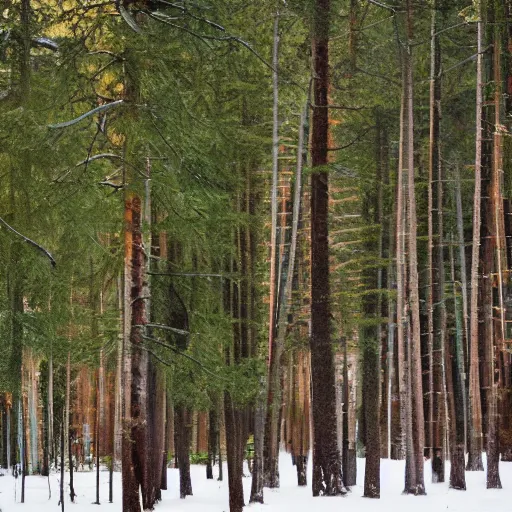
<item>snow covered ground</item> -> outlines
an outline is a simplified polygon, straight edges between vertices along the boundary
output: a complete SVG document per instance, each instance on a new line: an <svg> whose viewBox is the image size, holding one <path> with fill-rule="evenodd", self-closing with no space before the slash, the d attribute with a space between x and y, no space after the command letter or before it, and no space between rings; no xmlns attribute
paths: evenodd
<svg viewBox="0 0 512 512"><path fill-rule="evenodd" d="M512 503L512 463L500 463L500 471L503 490L486 490L485 485L485 472L466 473L468 491L457 491L449 489L447 484L431 484L430 463L425 463L427 496L403 496L404 462L383 459L381 466L381 500L362 499L362 487L364 476L364 459L358 459L358 484L347 497L329 497L312 498L310 487L300 489L296 485L296 474L289 455L281 454L281 488L277 490L265 489L265 504L245 507L248 512L284 512L290 510L295 512L353 510L359 512L409 512L452 511L460 512L494 512L498 510L508 510ZM156 507L155 512L229 512L227 481L206 480L205 466L192 466L192 482L194 495L180 501L178 471L174 469L168 469L169 491L163 491L163 500ZM58 475L52 475L50 479L52 498L48 499L48 478L37 476L27 477L25 505L19 504L21 480L7 475L0 478L0 507L3 512L19 511L42 512L58 511ZM91 472L75 473L75 490L78 495L74 504L70 503L67 488L65 510L76 512L92 512L95 508L95 473ZM108 471L100 474L100 494L101 510L108 512L121 512L120 473L115 473L114 504L108 504ZM251 481L249 477L244 479L246 498L248 502ZM312 474L309 467L309 480ZM449 466L445 471L449 475Z"/></svg>

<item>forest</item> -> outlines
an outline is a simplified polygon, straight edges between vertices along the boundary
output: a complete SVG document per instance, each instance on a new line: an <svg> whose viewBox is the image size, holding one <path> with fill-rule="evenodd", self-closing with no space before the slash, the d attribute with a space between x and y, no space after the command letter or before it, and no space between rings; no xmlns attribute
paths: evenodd
<svg viewBox="0 0 512 512"><path fill-rule="evenodd" d="M207 480L227 481L225 510L241 512L248 503L263 504L281 486L282 460L293 461L295 488L308 488L308 496L348 496L330 507L349 506L358 484L366 498L381 498L381 468L400 467L402 494L421 496L445 481L451 492L471 490L474 472L483 472L486 489L502 489L501 477L512 461L512 0L0 0L0 474L9 485L0 489L0 508L5 511L24 502L31 510L29 482L46 482L52 508L65 511L80 494L81 473L94 473L96 504L111 503L124 512L177 509L165 504L165 493L172 485L185 504Z"/></svg>

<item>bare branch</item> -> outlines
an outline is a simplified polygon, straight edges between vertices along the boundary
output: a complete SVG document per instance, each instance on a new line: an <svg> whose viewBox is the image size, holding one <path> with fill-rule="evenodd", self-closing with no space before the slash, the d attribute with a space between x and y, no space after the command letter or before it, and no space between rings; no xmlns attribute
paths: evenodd
<svg viewBox="0 0 512 512"><path fill-rule="evenodd" d="M111 187L115 189L117 191L124 188L124 185L120 184L122 185L117 184L107 181L103 181L98 183L100 185Z"/></svg>
<svg viewBox="0 0 512 512"><path fill-rule="evenodd" d="M384 3L380 2L376 0L368 0L368 2L375 5L383 8L395 13L397 12L396 9Z"/></svg>
<svg viewBox="0 0 512 512"><path fill-rule="evenodd" d="M144 325L147 327L165 330L176 333L181 335L188 336L191 332L176 328L174 328L163 324L149 323L148 323ZM137 325L134 327L145 327L142 325Z"/></svg>
<svg viewBox="0 0 512 512"><path fill-rule="evenodd" d="M361 140L373 127L374 126L367 128L364 132L358 135L355 139L348 143L342 146L332 148L328 148L328 151L338 151L346 149Z"/></svg>
<svg viewBox="0 0 512 512"><path fill-rule="evenodd" d="M144 335L141 337L146 340L154 343L172 351L188 359L196 364L204 371L210 375L216 378L222 378L222 377L214 373L205 367L202 362L186 353L173 346L158 339Z"/></svg>
<svg viewBox="0 0 512 512"><path fill-rule="evenodd" d="M72 125L76 124L86 118L99 112L105 111L125 103L123 100L118 100L111 103L99 106L89 111L74 119L67 121L61 123L48 125L48 128L53 129L58 129L68 127Z"/></svg>
<svg viewBox="0 0 512 512"><path fill-rule="evenodd" d="M226 32L226 29L222 26L205 18L192 14L186 7L175 4L166 0L156 0L160 3L182 11L186 15L194 19L202 22L214 28L223 32Z"/></svg>
<svg viewBox="0 0 512 512"><path fill-rule="evenodd" d="M112 153L103 153L95 155L89 157L78 163L77 163L75 167L79 167L80 166L99 159L118 159L123 160L123 158L119 155Z"/></svg>
<svg viewBox="0 0 512 512"><path fill-rule="evenodd" d="M357 111L367 109L370 107L361 106L357 106L335 105L316 105L310 102L310 106L313 108L324 108L336 110L342 110Z"/></svg>
<svg viewBox="0 0 512 512"><path fill-rule="evenodd" d="M31 40L31 46L36 47L40 47L48 49L54 51L58 51L59 48L58 43L46 37L38 37Z"/></svg>
<svg viewBox="0 0 512 512"><path fill-rule="evenodd" d="M45 254L49 259L53 268L57 267L56 266L56 262L50 252L40 245L32 240L25 236L20 233L7 223L4 219L0 217L0 223L4 225L7 229L15 234L26 242Z"/></svg>
<svg viewBox="0 0 512 512"><path fill-rule="evenodd" d="M131 14L129 10L125 9L125 8L122 3L122 2L119 1L115 3L117 3L117 7L119 12L121 16L124 20L135 32L139 34L142 33L142 29L140 28Z"/></svg>
<svg viewBox="0 0 512 512"><path fill-rule="evenodd" d="M233 279L230 277L222 274L204 273L182 273L178 272L172 273L164 273L152 272L148 272L149 275L160 276L164 276L191 277L216 277L220 278Z"/></svg>

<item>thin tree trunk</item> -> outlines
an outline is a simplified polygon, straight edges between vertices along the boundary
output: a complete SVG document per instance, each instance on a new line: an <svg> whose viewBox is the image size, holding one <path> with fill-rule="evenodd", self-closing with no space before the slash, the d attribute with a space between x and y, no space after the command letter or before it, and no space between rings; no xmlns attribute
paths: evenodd
<svg viewBox="0 0 512 512"><path fill-rule="evenodd" d="M223 463L221 439L221 433L220 420L219 422L219 426L217 439L218 453L218 458L219 472L218 481L223 481ZM219 419L223 414L225 418L225 415L224 401L221 397L219 400L220 407L219 408Z"/></svg>
<svg viewBox="0 0 512 512"><path fill-rule="evenodd" d="M122 464L123 512L140 512L139 485L135 472L135 464L132 447L133 441L131 429L131 399L132 377L132 347L130 342L131 324L131 302L130 295L134 245L133 240L133 209L132 205L133 197L129 194L125 200L125 246L123 315L123 354L122 391Z"/></svg>
<svg viewBox="0 0 512 512"><path fill-rule="evenodd" d="M478 288L481 210L481 173L482 151L482 64L483 60L482 47L482 36L481 5L478 1L478 12L479 20L477 24L477 69L476 92L476 139L475 162L475 185L473 211L473 233L471 279L470 324L469 388L470 412L471 416L469 452L466 470L471 471L483 471L482 456L482 417L480 397L480 387L478 341L479 337L478 326Z"/></svg>
<svg viewBox="0 0 512 512"><path fill-rule="evenodd" d="M405 249L405 220L406 202L404 196L405 181L404 176L404 165L405 119L406 96L402 93L400 117L400 132L397 179L396 220L396 270L397 292L396 308L397 328L397 340L396 338L398 395L400 435L397 443L401 458L406 457L406 413L407 393L405 365L406 361L406 355L404 351L406 330L408 321L405 309L406 295L407 269L405 259L406 254Z"/></svg>
<svg viewBox="0 0 512 512"><path fill-rule="evenodd" d="M191 412L183 405L175 405L175 437L176 441L175 448L177 456L180 478L180 498L184 499L188 496L192 495L192 486L190 472L190 457L191 429Z"/></svg>
<svg viewBox="0 0 512 512"><path fill-rule="evenodd" d="M407 157L408 181L408 199L407 197L409 234L408 238L409 302L411 320L410 325L410 390L411 398L412 442L413 451L411 461L414 466L413 479L406 488L406 492L421 495L425 494L424 478L423 474L424 424L423 403L420 335L420 318L418 272L417 251L417 227L414 164L414 112L412 50L413 22L411 1L407 0L406 26L408 43L404 53L405 61L405 72L404 95L406 99L407 137L406 153Z"/></svg>
<svg viewBox="0 0 512 512"><path fill-rule="evenodd" d="M69 466L69 481L70 499L73 503L76 495L74 489L73 472L72 449L71 428L70 419L71 421L70 410L71 379L71 353L68 351L66 370L66 380L65 415L66 435Z"/></svg>
<svg viewBox="0 0 512 512"><path fill-rule="evenodd" d="M240 452L239 445L242 443L240 439L241 430L240 427L240 415L234 406L229 393L225 393L225 420L226 432L227 454L229 493L229 508L230 512L242 512L245 505L244 500L244 493L242 480L243 466L243 457Z"/></svg>
<svg viewBox="0 0 512 512"><path fill-rule="evenodd" d="M354 450L350 447L349 416L351 410L350 405L350 388L348 368L348 341L345 336L342 340L344 354L343 355L343 372L342 403L342 469L344 481L348 487L356 485L356 474L353 470L357 469L352 460L355 456Z"/></svg>
<svg viewBox="0 0 512 512"><path fill-rule="evenodd" d="M363 401L365 436L366 455L364 497L373 498L380 498L380 399L381 378L380 359L381 330L380 326L381 304L379 291L381 284L381 269L370 268L362 272L366 288L377 292L363 295L362 306L365 318L373 323L361 328L361 337L363 357ZM381 154L381 120L377 114L376 127L376 174L374 192L368 193L365 199L364 217L366 222L370 225L376 224L381 226L378 233L379 260L382 259L382 190L383 164ZM365 250L371 253L375 246L375 241L370 239L365 244Z"/></svg>
<svg viewBox="0 0 512 512"><path fill-rule="evenodd" d="M94 435L95 447L96 469L96 500L94 504L100 505L99 494L100 468L100 455L99 457L100 449L100 388L99 384L100 380L100 376L98 371L96 394L96 410L95 427L96 427Z"/></svg>
<svg viewBox="0 0 512 512"><path fill-rule="evenodd" d="M25 503L25 481L27 469L26 459L27 459L26 431L25 428L26 423L23 393L22 391L20 401L21 430L20 440L21 438L20 455L21 479L21 503ZM22 366L22 375L23 373L23 364Z"/></svg>
<svg viewBox="0 0 512 512"><path fill-rule="evenodd" d="M215 463L217 451L218 424L217 419L217 412L213 406L209 412L209 421L208 444L208 459L206 467L206 475L207 479L213 479L213 467Z"/></svg>
<svg viewBox="0 0 512 512"><path fill-rule="evenodd" d="M434 335L434 270L433 266L434 238L433 206L434 202L434 184L437 159L437 148L439 132L439 125L438 110L436 106L436 95L439 89L438 73L439 57L439 45L438 38L433 35L437 32L436 0L433 0L431 19L431 53L429 113L430 113L429 154L428 212L428 230L427 275L428 286L427 297L427 324L428 340L427 344L428 356L428 392L426 396L428 407L427 429L428 435L428 452L432 463L434 454ZM434 470L431 477L437 481L437 474Z"/></svg>
<svg viewBox="0 0 512 512"><path fill-rule="evenodd" d="M164 395L165 401L165 409L164 441L164 449L162 459L162 478L160 486L161 490L167 490L168 486L167 475L168 460L170 447L169 448L170 434L171 414L171 410L168 396L166 390Z"/></svg>
<svg viewBox="0 0 512 512"><path fill-rule="evenodd" d="M440 128L441 82L440 76L441 62L441 52L438 32L437 13L437 2L433 2L432 8L431 39L430 113L429 176L429 288L428 299L429 339L429 446L432 468L432 483L445 482L444 467L445 459L444 452L446 409L444 358L444 338L446 327L446 311L444 301L444 260L443 237L443 186L440 147Z"/></svg>
<svg viewBox="0 0 512 512"><path fill-rule="evenodd" d="M461 184L460 172L458 163L456 163L455 170L455 197L457 216L457 228L459 252L459 261L462 302L462 338L459 350L463 352L458 353L460 369L460 377L462 380L462 395L459 397L463 410L464 446L464 453L466 452L469 414L467 380L468 359L469 353L469 329L467 271L466 270L466 260L463 219Z"/></svg>
<svg viewBox="0 0 512 512"><path fill-rule="evenodd" d="M124 350L125 322L124 318L125 314L124 293L124 281L118 276L117 284L118 306L120 313L120 333L117 339L115 385L114 424L114 442L113 459L112 464L117 466L121 463L122 453L123 423L123 397L124 359Z"/></svg>
<svg viewBox="0 0 512 512"><path fill-rule="evenodd" d="M63 410L62 422L61 420L60 451L60 493L59 504L61 507L61 511L64 512L64 489L65 467L65 431L67 428L67 424L65 420L65 413Z"/></svg>
<svg viewBox="0 0 512 512"><path fill-rule="evenodd" d="M499 368L496 364L496 353L503 345L505 330L502 260L505 254L504 248L503 204L501 178L503 172L502 159L501 107L502 87L501 64L501 27L496 23L501 21L498 9L501 3L490 3L490 20L493 24L494 40L493 48L494 94L494 123L493 148L490 203L493 218L494 252L494 267L497 278L498 298L498 318L494 320L493 336L489 344L487 357L489 362L490 386L488 406L487 455L487 475L486 482L487 488L502 489L499 471L500 448L499 443L499 429L497 387L500 381ZM493 313L496 308L492 308Z"/></svg>
<svg viewBox="0 0 512 512"><path fill-rule="evenodd" d="M265 419L265 395L257 397L254 412L254 451L251 488L250 503L263 503L264 501L263 491L264 483L264 459L263 454Z"/></svg>
<svg viewBox="0 0 512 512"><path fill-rule="evenodd" d="M48 416L48 453L49 469L51 465L51 462L54 458L54 424L53 391L53 339L49 342L51 343L49 360L48 363L48 408L47 412Z"/></svg>
<svg viewBox="0 0 512 512"><path fill-rule="evenodd" d="M233 398L227 390L224 394L224 407L227 453L228 479L230 512L241 512L244 506L243 473L243 467L244 455L247 437L247 416L243 407L234 403ZM245 299L240 282L232 280L224 285L224 308L230 315L233 320L233 334L232 343L227 346L225 351L226 363L233 366L237 366L248 356L247 335L247 330L242 328L242 324L246 322L245 312L241 309L241 301ZM247 273L245 250L242 254L242 242L243 234L239 227L234 234L235 245L237 250L238 259L231 257L229 263L229 269L231 273L240 272L245 278ZM240 191L237 191L236 204L237 211L241 212L241 202ZM242 267L237 266L239 260Z"/></svg>
<svg viewBox="0 0 512 512"><path fill-rule="evenodd" d="M116 428L116 414L115 407L110 410L111 423L110 421L111 429L110 436L112 444L111 457L109 467L109 503L113 503L113 491L114 469L115 460ZM114 394L117 395L115 381L114 383ZM114 396L114 400L116 400L118 396ZM117 380L117 374L115 378Z"/></svg>
<svg viewBox="0 0 512 512"><path fill-rule="evenodd" d="M463 334L463 315L461 309L460 299L457 290L455 278L455 268L452 244L450 244L451 279L453 286L454 308L456 328L455 337L455 343L448 343L451 358L447 361L448 365L451 360L453 392L450 402L450 407L451 411L450 416L450 434L451 438L450 443L451 448L450 461L450 488L461 490L466 490L465 471L465 451L466 431L465 426L466 416L465 404L464 400L465 390L463 378L464 371Z"/></svg>
<svg viewBox="0 0 512 512"><path fill-rule="evenodd" d="M277 315L279 310L278 303L278 258L280 251L278 246L277 233L279 167L278 163L279 141L279 123L278 106L279 78L278 74L279 58L279 12L276 11L274 19L273 46L273 139L272 166L271 211L271 219L270 294L269 343L268 393L265 428L264 453L264 482L267 487L274 488L279 487L279 471L278 464L279 442L279 421L281 401L280 385L281 381L281 359L284 347L277 336L278 319Z"/></svg>

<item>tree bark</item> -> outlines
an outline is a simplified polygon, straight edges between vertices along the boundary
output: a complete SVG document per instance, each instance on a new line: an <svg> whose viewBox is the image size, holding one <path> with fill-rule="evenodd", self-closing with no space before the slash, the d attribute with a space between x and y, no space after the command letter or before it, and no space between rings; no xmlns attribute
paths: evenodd
<svg viewBox="0 0 512 512"><path fill-rule="evenodd" d="M183 405L179 404L175 406L175 447L178 463L180 478L180 498L183 499L192 494L192 488L190 470L190 457L191 429L191 412Z"/></svg>
<svg viewBox="0 0 512 512"><path fill-rule="evenodd" d="M278 93L279 39L279 15L277 11L274 18L273 45L273 143L272 160L271 223L270 292L269 345L268 394L266 414L264 448L264 462L263 466L265 486L272 488L279 488L279 470L278 466L279 444L279 422L281 402L281 359L284 347L278 336L278 313L279 309L278 286L279 275L277 271L278 265L278 258L281 253L277 237L277 232L279 167L278 163L279 141Z"/></svg>
<svg viewBox="0 0 512 512"><path fill-rule="evenodd" d="M329 244L328 239L328 174L325 168L328 162L328 107L329 63L328 48L329 44L330 0L316 0L315 5L313 38L314 94L314 104L312 120L312 142L311 153L313 172L311 179L311 335L313 438L313 475L312 488L313 496L346 494L342 478L340 453L337 444L337 437L333 349L330 336Z"/></svg>
<svg viewBox="0 0 512 512"><path fill-rule="evenodd" d="M440 147L441 70L441 50L439 42L437 16L437 1L432 6L431 39L430 115L429 174L429 284L428 302L430 366L429 379L429 446L432 468L432 483L444 482L445 452L444 448L446 412L444 353L446 322L446 309L444 303L444 266L443 231L443 186Z"/></svg>
<svg viewBox="0 0 512 512"><path fill-rule="evenodd" d="M66 395L65 399L66 401L65 405L66 427L66 436L68 453L69 469L69 475L70 479L69 481L70 499L73 503L76 495L74 490L73 473L72 450L71 427L70 403L71 385L71 353L68 351L66 370Z"/></svg>
<svg viewBox="0 0 512 512"><path fill-rule="evenodd" d="M249 503L263 503L264 501L263 491L264 483L264 467L263 446L265 422L265 396L261 396L256 399L256 404L254 410L254 453L252 473L251 491Z"/></svg>
<svg viewBox="0 0 512 512"><path fill-rule="evenodd" d="M446 364L451 364L452 386L453 391L450 402L450 444L451 448L450 465L450 487L459 490L466 490L465 471L466 413L464 396L466 392L463 379L464 371L464 357L463 344L464 340L463 313L460 296L457 292L457 284L455 278L455 266L452 246L450 245L451 278L453 286L454 309L456 326L455 341L448 344L449 357Z"/></svg>
<svg viewBox="0 0 512 512"><path fill-rule="evenodd" d="M480 397L480 380L478 342L479 338L478 319L478 296L479 286L478 282L481 217L481 185L482 139L482 64L483 60L482 47L482 21L479 17L477 24L477 69L476 92L476 127L475 172L475 186L473 210L473 233L471 279L470 322L469 389L470 413L471 417L470 426L470 436L468 460L466 470L471 471L482 471L483 467L481 454L482 450L482 417ZM479 0L478 5L479 10L478 14L481 18L481 8Z"/></svg>
<svg viewBox="0 0 512 512"><path fill-rule="evenodd" d="M504 244L503 201L502 192L502 177L503 172L502 157L501 98L503 93L501 72L502 30L498 23L502 21L499 10L501 2L489 2L488 20L493 28L493 67L494 89L494 132L492 138L493 147L489 204L493 221L491 229L493 237L493 247L494 257L490 267L495 271L490 275L497 278L487 280L492 282L496 280L497 294L497 317L496 319L492 288L491 289L491 313L493 320L492 336L487 348L487 354L490 376L488 397L487 462L487 488L502 488L499 472L499 460L500 456L498 407L497 388L500 382L500 368L497 364L496 352L502 348L505 335L505 315L503 293L503 280L502 261L506 256Z"/></svg>
<svg viewBox="0 0 512 512"><path fill-rule="evenodd" d="M409 390L411 405L409 413L411 423L408 434L413 436L409 445L412 450L410 455L411 471L411 479L406 484L405 492L420 495L425 494L423 454L424 446L424 425L420 333L420 318L418 272L417 251L417 226L414 163L414 111L412 45L413 29L413 15L411 1L407 0L406 5L407 9L406 16L407 45L403 54L404 58L404 86L406 129L406 139L404 164L406 162L408 173L408 192L407 197L408 219L408 268L409 272L408 303L410 310L409 378Z"/></svg>
<svg viewBox="0 0 512 512"><path fill-rule="evenodd" d="M217 447L218 429L217 412L213 406L212 407L209 412L209 422L208 445L208 459L206 469L206 475L207 479L213 479L213 467L216 461Z"/></svg>
<svg viewBox="0 0 512 512"><path fill-rule="evenodd" d="M65 505L64 502L64 489L65 467L65 431L67 428L67 424L65 421L65 412L63 411L62 419L61 423L60 448L60 491L59 504L61 507L61 511L64 512Z"/></svg>
<svg viewBox="0 0 512 512"><path fill-rule="evenodd" d="M365 294L362 299L362 307L367 323L361 330L361 337L363 357L363 398L366 457L364 492L364 497L373 498L380 498L380 402L381 380L380 362L381 340L381 303L379 290L381 285L381 269L371 267L363 271L364 284L369 289L377 292ZM383 164L381 156L381 120L377 114L376 127L376 166L377 170L374 187L366 194L363 214L364 220L370 225L381 225L377 234L379 251L378 258L382 260L382 192ZM374 250L375 244L374 240L370 239L365 242L364 250L371 254Z"/></svg>

